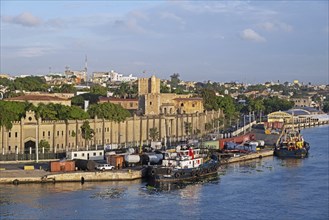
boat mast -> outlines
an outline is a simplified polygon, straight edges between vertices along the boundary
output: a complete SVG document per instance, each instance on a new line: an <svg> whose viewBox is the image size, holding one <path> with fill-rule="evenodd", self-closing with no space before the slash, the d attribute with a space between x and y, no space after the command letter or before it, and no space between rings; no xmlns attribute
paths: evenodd
<svg viewBox="0 0 329 220"><path fill-rule="evenodd" d="M294 111L292 109L292 131L294 131Z"/></svg>

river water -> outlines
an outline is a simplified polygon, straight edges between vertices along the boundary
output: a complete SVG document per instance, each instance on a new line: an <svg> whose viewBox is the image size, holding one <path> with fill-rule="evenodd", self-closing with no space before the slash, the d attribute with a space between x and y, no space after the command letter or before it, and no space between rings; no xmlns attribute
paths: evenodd
<svg viewBox="0 0 329 220"><path fill-rule="evenodd" d="M186 185L167 185L160 189L148 187L146 182L138 181L121 182L73 183L37 184L1 185L0 198L0 209L1 219L290 219L329 219L328 209L329 203L328 184L329 156L328 151L329 135L329 126L322 126L302 130L303 137L310 143L311 148L309 157L304 159L279 159L274 156L242 163L232 164L222 168L217 177L200 182Z"/></svg>

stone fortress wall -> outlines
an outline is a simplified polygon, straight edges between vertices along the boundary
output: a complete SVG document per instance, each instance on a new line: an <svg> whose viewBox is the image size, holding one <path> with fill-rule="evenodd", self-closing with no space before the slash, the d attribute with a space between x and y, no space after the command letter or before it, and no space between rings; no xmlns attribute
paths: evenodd
<svg viewBox="0 0 329 220"><path fill-rule="evenodd" d="M84 120L54 121L43 121L35 118L34 112L31 111L26 113L26 117L13 123L12 129L8 130L3 127L0 128L0 147L2 154L7 154L18 153L16 154L28 153L30 148L34 150L36 146L36 142L38 143L42 140L46 140L50 145L50 151L55 153L62 152L69 150L79 150L94 149L97 145L99 150L107 146L117 147L120 146L139 146L143 144L150 144L151 139L149 133L151 128L156 128L159 133L159 140L167 144L172 142L184 140L192 135L185 133L185 122L191 123L192 131L193 134L200 132L199 135L206 134L205 124L213 121L214 119L222 117L222 112L217 111L188 114L176 114L140 116L135 115L119 123L107 120L99 119L88 119L90 126L94 131L94 137L88 143L82 138L81 129Z"/></svg>

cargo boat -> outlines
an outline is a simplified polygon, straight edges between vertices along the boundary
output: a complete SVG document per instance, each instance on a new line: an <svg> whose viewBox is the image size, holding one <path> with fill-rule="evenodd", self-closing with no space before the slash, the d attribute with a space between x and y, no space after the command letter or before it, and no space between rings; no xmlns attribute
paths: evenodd
<svg viewBox="0 0 329 220"><path fill-rule="evenodd" d="M165 152L165 155L161 165L153 166L149 166L148 175L149 181L154 182L175 182L189 180L199 179L208 176L217 174L220 163L218 155L213 155L208 158L204 155L200 153L200 149L193 149L191 148L187 150L180 150L171 152L169 151Z"/></svg>
<svg viewBox="0 0 329 220"><path fill-rule="evenodd" d="M286 132L281 138L278 146L275 147L274 151L274 155L283 158L304 158L308 156L308 152L310 148L309 143L305 141L304 140L299 131L293 129L293 130L286 131Z"/></svg>

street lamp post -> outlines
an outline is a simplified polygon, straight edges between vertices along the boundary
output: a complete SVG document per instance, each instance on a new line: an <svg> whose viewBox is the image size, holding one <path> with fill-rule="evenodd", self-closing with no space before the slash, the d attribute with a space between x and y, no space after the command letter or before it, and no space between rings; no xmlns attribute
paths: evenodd
<svg viewBox="0 0 329 220"><path fill-rule="evenodd" d="M245 113L243 116L244 121L243 122L243 132L245 135Z"/></svg>
<svg viewBox="0 0 329 220"><path fill-rule="evenodd" d="M35 148L36 152L36 162L37 164L39 159L38 144L38 125L37 123L36 130L36 150Z"/></svg>

